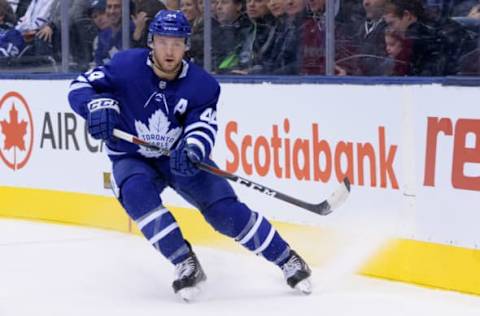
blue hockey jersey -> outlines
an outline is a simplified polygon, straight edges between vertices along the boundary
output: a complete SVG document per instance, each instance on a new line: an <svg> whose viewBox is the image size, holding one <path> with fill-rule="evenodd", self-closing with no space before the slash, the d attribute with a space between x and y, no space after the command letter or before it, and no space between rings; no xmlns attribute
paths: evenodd
<svg viewBox="0 0 480 316"><path fill-rule="evenodd" d="M0 58L5 57L14 57L18 55L23 50L24 46L24 40L22 34L17 30L9 23L0 24Z"/></svg>
<svg viewBox="0 0 480 316"><path fill-rule="evenodd" d="M87 104L95 94L104 93L111 93L120 102L120 121L116 128L135 135L144 140L163 148L173 149L181 138L185 138L199 146L207 158L214 146L217 131L216 106L220 92L220 87L217 81L208 73L196 65L183 61L182 70L176 79L169 81L160 79L154 72L149 49L131 49L117 53L107 65L95 68L77 77L70 85L69 100L71 106L74 111L86 119L88 113ZM138 155L149 158L161 157L159 153L144 147L139 147L120 140L107 141L107 152L112 160L119 156L130 155Z"/></svg>

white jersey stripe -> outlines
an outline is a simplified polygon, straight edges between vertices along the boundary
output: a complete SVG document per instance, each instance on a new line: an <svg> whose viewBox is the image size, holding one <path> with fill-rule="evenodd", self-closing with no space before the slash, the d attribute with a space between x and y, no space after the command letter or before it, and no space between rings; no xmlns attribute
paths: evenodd
<svg viewBox="0 0 480 316"><path fill-rule="evenodd" d="M87 78L83 75L79 75L75 80L75 81L82 82L88 82Z"/></svg>
<svg viewBox="0 0 480 316"><path fill-rule="evenodd" d="M160 240L165 237L171 232L177 228L178 228L178 224L176 223L172 223L164 229L152 237L149 241L152 245L156 243Z"/></svg>
<svg viewBox="0 0 480 316"><path fill-rule="evenodd" d="M275 232L275 228L274 230L273 226L272 226L269 233L267 237L264 241L260 247L255 250L254 251L255 254L258 254L265 250L270 244L273 239Z"/></svg>
<svg viewBox="0 0 480 316"><path fill-rule="evenodd" d="M165 208L160 208L162 209L157 209L149 214L141 220L137 222L138 228L141 230L147 225L154 220L160 217L168 212L169 211Z"/></svg>
<svg viewBox="0 0 480 316"><path fill-rule="evenodd" d="M125 155L126 153L127 152L123 152L115 151L111 149L107 146L105 146L107 155Z"/></svg>
<svg viewBox="0 0 480 316"><path fill-rule="evenodd" d="M202 152L202 157L205 157L206 155L205 147L203 143L199 140L195 138L191 137L192 138L187 138L186 142L189 144L193 144L199 147Z"/></svg>
<svg viewBox="0 0 480 316"><path fill-rule="evenodd" d="M93 87L89 84L88 83L76 82L71 84L70 87L69 91L72 91L77 90L83 88L91 88Z"/></svg>
<svg viewBox="0 0 480 316"><path fill-rule="evenodd" d="M257 220L246 236L243 237L239 242L239 243L243 245L247 243L253 236L257 231L263 219L263 216L260 214L258 214Z"/></svg>
<svg viewBox="0 0 480 316"><path fill-rule="evenodd" d="M200 128L204 128L208 130L212 133L213 137L215 138L217 133L215 129L210 125L204 122L197 122L187 126L184 131L185 135L186 134L192 130Z"/></svg>
<svg viewBox="0 0 480 316"><path fill-rule="evenodd" d="M193 135L200 136L201 138L206 140L210 146L211 149L213 149L214 144L212 139L211 138L207 133L200 131L191 131L193 132L189 132L185 137L186 138Z"/></svg>

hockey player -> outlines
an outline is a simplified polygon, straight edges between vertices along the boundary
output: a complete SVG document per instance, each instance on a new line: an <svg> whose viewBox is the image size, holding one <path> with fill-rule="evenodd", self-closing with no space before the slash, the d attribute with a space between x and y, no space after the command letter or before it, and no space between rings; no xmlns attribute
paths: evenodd
<svg viewBox="0 0 480 316"><path fill-rule="evenodd" d="M215 166L209 157L214 145L217 132L216 106L220 91L219 82L201 68L182 59L188 47L191 28L185 16L179 11L163 10L156 15L149 27L149 49L133 49L120 52L104 67L98 67L81 75L70 84L69 101L74 111L86 119L88 130L92 138L105 140L108 155L112 163L114 191L121 204L151 244L175 265L174 291L186 300L192 299L198 290L197 285L207 278L190 244L184 239L175 219L163 205L160 194L168 185L200 211L209 224L221 233L234 239L257 255L261 255L281 268L288 285L305 293L311 293L310 268L297 253L293 251L265 217L241 203L228 182L224 179L197 169L195 164L202 161ZM169 157L146 148L115 139L113 135L113 128L118 128L163 148L172 149Z"/></svg>

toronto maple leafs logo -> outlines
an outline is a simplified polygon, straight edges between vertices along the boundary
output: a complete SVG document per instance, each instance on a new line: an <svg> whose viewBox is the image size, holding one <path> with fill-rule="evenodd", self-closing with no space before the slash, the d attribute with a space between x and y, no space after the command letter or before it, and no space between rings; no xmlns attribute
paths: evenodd
<svg viewBox="0 0 480 316"><path fill-rule="evenodd" d="M173 144L178 140L182 132L182 127L177 127L170 130L170 122L165 114L161 110L157 110L148 120L148 127L140 121L135 120L135 126L138 137L161 148L170 149ZM148 158L157 158L161 156L160 152L141 146L140 145L139 153Z"/></svg>

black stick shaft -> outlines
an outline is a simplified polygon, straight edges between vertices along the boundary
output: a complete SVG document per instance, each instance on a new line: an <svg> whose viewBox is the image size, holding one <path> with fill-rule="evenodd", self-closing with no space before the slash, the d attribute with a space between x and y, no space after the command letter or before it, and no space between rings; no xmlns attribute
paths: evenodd
<svg viewBox="0 0 480 316"><path fill-rule="evenodd" d="M318 204L312 204L298 199L245 178L207 164L202 162L196 164L198 168L202 170L240 184L271 197L275 198L296 206L321 215L328 215L333 209L332 201L336 202L335 209L346 197L350 189L350 184L348 178L345 178L341 186L330 198L333 201L325 200ZM114 128L114 136L118 138L134 144L144 146L168 156L171 152L167 149L161 148L153 144L147 142L135 136Z"/></svg>

